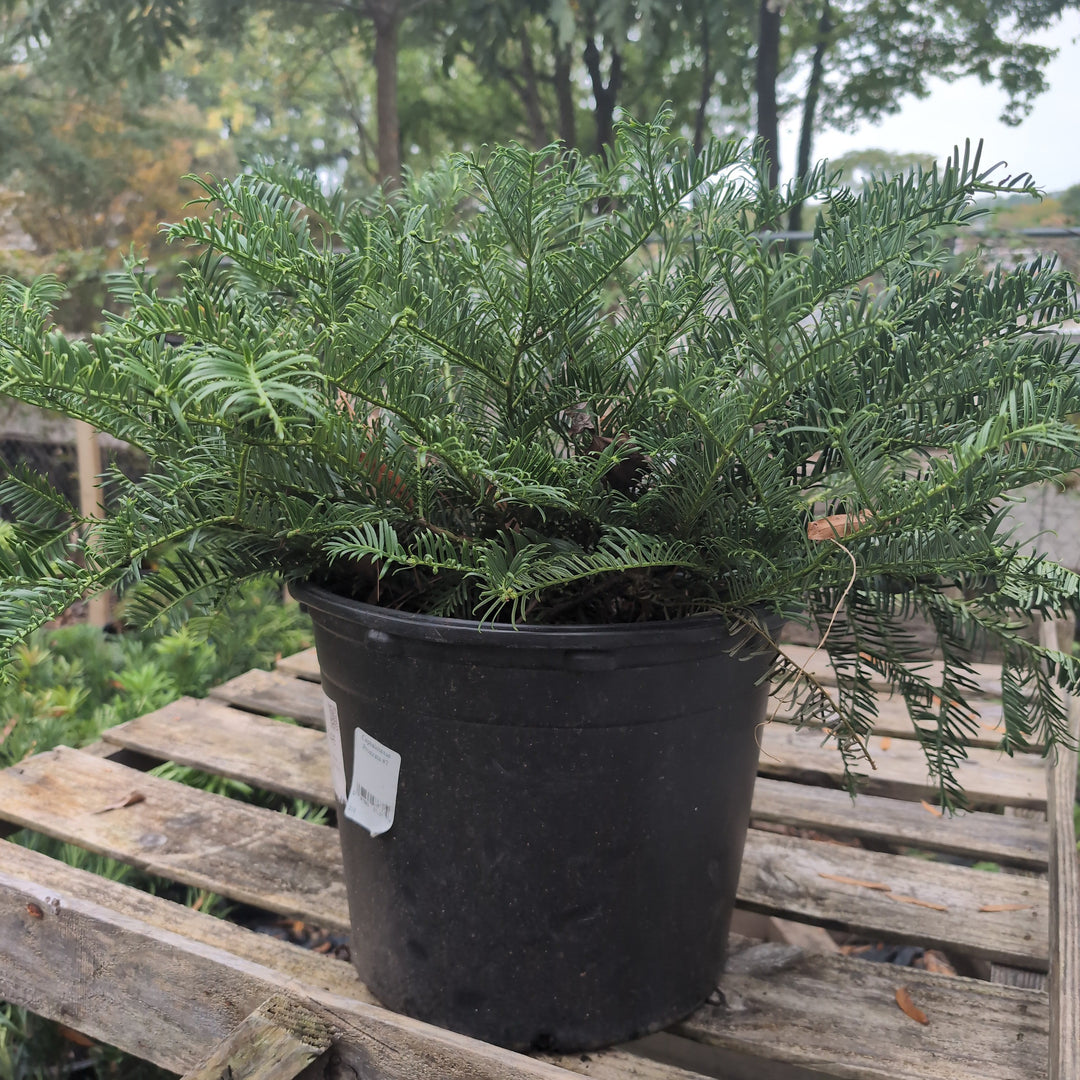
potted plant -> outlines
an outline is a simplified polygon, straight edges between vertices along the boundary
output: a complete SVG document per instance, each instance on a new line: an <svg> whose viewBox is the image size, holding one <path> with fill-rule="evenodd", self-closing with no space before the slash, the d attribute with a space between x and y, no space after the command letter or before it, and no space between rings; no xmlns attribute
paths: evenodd
<svg viewBox="0 0 1080 1080"><path fill-rule="evenodd" d="M354 958L364 978L389 1006L511 1046L587 1047L647 1032L693 1009L718 978L748 816L768 679L789 687L807 715L829 709L837 742L854 775L875 713L871 679L884 677L906 700L946 805L960 797L953 776L973 721L965 647L978 632L1002 648L1006 750L1063 733L1052 682L1080 684L1077 662L1023 636L1029 613L1078 608L1078 576L1022 549L1005 526L1008 493L1080 463L1075 355L1052 330L1075 314L1072 282L1045 262L986 277L973 261L954 262L938 235L973 219L977 195L1034 191L1026 177L995 182L968 153L939 170L874 180L856 194L816 170L802 185L770 191L754 151L727 141L693 156L659 121L624 124L607 162L512 146L453 161L388 199L349 204L309 176L266 166L229 183L204 183L207 212L168 229L194 250L178 295L159 295L139 264L112 283L123 313L90 341L67 340L49 323L57 283L5 284L0 309L0 392L82 419L146 451L152 469L137 483L107 474L108 519L88 522L31 473L13 472L0 489L19 517L2 528L0 632L7 649L88 592L119 588L127 618L154 625L217 601L247 575L280 572L315 618L352 912ZM782 621L802 622L821 638L838 678L832 697L777 654ZM769 236L794 200L820 203L813 242L798 249ZM945 659L936 678L913 659L904 622L914 612L929 620Z"/></svg>

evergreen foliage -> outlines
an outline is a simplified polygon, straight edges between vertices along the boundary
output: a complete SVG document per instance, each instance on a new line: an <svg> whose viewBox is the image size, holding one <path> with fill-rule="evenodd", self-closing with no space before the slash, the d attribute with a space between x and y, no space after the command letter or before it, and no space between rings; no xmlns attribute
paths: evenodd
<svg viewBox="0 0 1080 1080"><path fill-rule="evenodd" d="M0 492L20 513L0 537L0 637L7 650L88 591L124 589L129 612L148 625L175 621L194 604L213 605L239 581L266 570L314 581L366 601L440 615L544 623L628 622L718 612L746 622L778 614L818 629L838 675L839 742L851 767L860 763L875 704L869 681L884 676L906 699L946 803L960 798L953 775L973 720L965 648L982 631L1005 649L1005 748L1063 733L1051 679L1080 690L1080 666L1021 635L1028 614L1080 607L1080 577L1021 549L1004 524L1007 493L1080 465L1076 349L1052 331L1076 312L1071 280L1045 261L985 277L973 259L956 268L935 234L975 218L974 197L997 191L1034 193L1027 176L995 182L977 154L959 154L944 168L870 181L859 193L833 183L821 168L786 190L770 190L752 148L713 142L696 156L668 135L662 118L654 124L624 123L605 162L511 146L453 160L386 200L351 203L322 191L316 177L263 166L232 182L203 183L209 213L170 227L170 239L194 248L178 296L160 295L137 264L113 284L127 313L90 341L66 340L49 325L56 283L4 284L0 308L0 392L82 419L146 451L153 470L140 484L106 476L115 513L106 523L87 522L30 474L9 475ZM930 619L946 661L940 680L913 663L903 624L913 611ZM812 245L792 250L770 236L795 201L821 203ZM820 687L796 686L807 712L826 708Z"/></svg>

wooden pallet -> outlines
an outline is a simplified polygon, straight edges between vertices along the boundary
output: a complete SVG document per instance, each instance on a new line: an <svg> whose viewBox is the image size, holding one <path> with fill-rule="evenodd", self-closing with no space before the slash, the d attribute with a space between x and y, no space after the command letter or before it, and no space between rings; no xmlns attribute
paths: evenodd
<svg viewBox="0 0 1080 1080"><path fill-rule="evenodd" d="M962 779L979 811L941 818L921 803L931 794L909 723L887 702L873 748L878 768L855 806L838 787L838 763L817 732L793 730L779 713L763 734L761 767L739 888L740 926L774 940L733 937L729 967L710 1003L668 1032L600 1053L524 1057L396 1015L377 1006L349 965L53 861L13 842L0 844L0 996L179 1073L215 1080L225 1074L288 1080L307 1066L312 1077L490 1078L630 1077L642 1080L850 1078L854 1080L1075 1080L1080 1039L1080 907L1071 808L1075 755L1061 754L1051 772L1038 754L1003 758L991 749L992 731L973 752ZM0 819L186 884L329 929L349 928L335 830L146 774L147 767L165 759L314 803L332 804L317 666L310 651L225 683L204 700L185 699L111 730L95 748L50 750L0 773ZM872 941L911 943L943 950L966 974L956 977L846 957L822 927ZM901 987L929 1022L921 1024L896 1004ZM979 673L988 696L1000 687L989 667ZM979 860L997 863L999 872L971 868ZM990 974L1030 984L1020 987L990 980Z"/></svg>

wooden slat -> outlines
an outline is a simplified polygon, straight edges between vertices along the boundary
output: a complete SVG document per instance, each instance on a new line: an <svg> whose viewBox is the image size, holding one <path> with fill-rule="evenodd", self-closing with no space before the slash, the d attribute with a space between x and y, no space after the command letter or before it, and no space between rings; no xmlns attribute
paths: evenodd
<svg viewBox="0 0 1080 1080"><path fill-rule="evenodd" d="M315 648L313 647L280 659L275 666L278 671L298 678L316 682L321 681L321 674Z"/></svg>
<svg viewBox="0 0 1080 1080"><path fill-rule="evenodd" d="M1030 754L1011 757L975 747L957 770L957 778L973 807L1013 805L1040 808L1046 806L1046 781L1044 761ZM763 775L789 779L812 778L839 785L843 775L839 754L832 745L824 744L820 733L808 729L798 730L788 725L773 723L762 730L759 770ZM936 799L937 789L929 780L925 757L916 743L894 739L885 750L879 737L868 739L869 751L878 769L865 765L866 793L910 800Z"/></svg>
<svg viewBox="0 0 1080 1080"><path fill-rule="evenodd" d="M160 874L274 911L292 913L329 927L348 927L338 841L332 830L134 772L113 763L61 748L38 756L0 774L0 813L20 824ZM1047 892L1044 880L999 875L750 830L747 840L739 889L739 901L755 909L927 945L966 950L975 955L1031 967L1045 967L1047 954ZM947 906L942 913L892 899L881 892L854 887L833 878L884 881L894 893ZM100 813L135 788L146 797L139 803ZM991 903L1018 904L1023 910L979 914L978 906Z"/></svg>
<svg viewBox="0 0 1080 1080"><path fill-rule="evenodd" d="M825 1076L854 1080L1033 1080L1046 1074L1047 995L834 956L808 956L792 946L754 945L733 957L720 985L719 1004L701 1010L674 1030L691 1038L821 1070ZM910 1018L896 1005L896 990L903 985L930 1021L925 1027Z"/></svg>
<svg viewBox="0 0 1080 1080"><path fill-rule="evenodd" d="M278 972L150 925L71 892L58 897L51 889L0 871L0 936L5 962L0 969L0 996L179 1073L197 1066L210 1050L263 1001L283 989ZM349 1074L369 1080L567 1080L565 1070L359 1002L305 986L287 988L298 1003L318 1009L340 1033L331 1069L306 1075L312 1080L327 1080Z"/></svg>
<svg viewBox="0 0 1080 1080"><path fill-rule="evenodd" d="M758 777L755 789L752 816L755 821L788 825L885 842L895 846L922 849L1039 870L1046 870L1049 850L1048 830L1045 823L988 813L976 812L937 817L919 803L860 794L854 802L845 791Z"/></svg>
<svg viewBox="0 0 1080 1080"><path fill-rule="evenodd" d="M803 839L750 831L738 889L739 903L753 909L933 947L965 951L977 957L1045 969L1048 955L1048 888L1044 879L998 874ZM991 904L1015 910L980 911Z"/></svg>
<svg viewBox="0 0 1080 1080"><path fill-rule="evenodd" d="M182 883L209 890L271 911L298 916L330 928L347 929L349 924L337 833L332 829L130 770L118 764L60 746L0 773L0 815L9 820ZM115 809L106 809L135 792L143 800Z"/></svg>
<svg viewBox="0 0 1080 1080"><path fill-rule="evenodd" d="M873 733L880 737L911 740L916 738L915 726L902 698L882 695L878 699L878 715L873 727ZM1000 702L984 701L979 703L979 718L976 732L967 739L970 746L993 750L999 749L1004 732L1003 719L1003 708ZM789 704L774 697L769 704L768 719L790 724L794 719L794 711ZM1042 751L1042 743L1033 743L1019 751L1025 753L1038 753ZM823 718L817 718L805 726L817 729L824 727Z"/></svg>
<svg viewBox="0 0 1080 1080"><path fill-rule="evenodd" d="M325 757L325 736L310 729L285 725L211 701L184 698L174 704L104 732L107 742L162 760L170 760L329 806L334 800ZM1044 824L992 814L974 813L936 818L919 804L863 795L854 805L845 792L759 777L754 796L753 815L757 821L794 825L1044 870L1048 859L1048 831Z"/></svg>
<svg viewBox="0 0 1080 1080"><path fill-rule="evenodd" d="M162 760L169 760L208 772L247 782L268 790L331 806L334 801L324 732L292 725L234 708L213 699L182 698L172 704L103 732L103 740L115 747L121 747Z"/></svg>
<svg viewBox="0 0 1080 1080"><path fill-rule="evenodd" d="M1073 1080L1080 1075L1080 853L1077 849L1074 812L1077 786L1077 751L1071 748L1060 748L1049 770L1048 814L1050 830L1049 882L1053 908L1050 926L1050 995L1051 1003L1049 1080ZM1070 697L1067 702L1070 734L1074 748L1080 739L1080 699Z"/></svg>
<svg viewBox="0 0 1080 1080"><path fill-rule="evenodd" d="M186 1073L182 1080L291 1080L331 1047L333 1029L325 1019L292 997L276 993L245 1018L231 1034L214 1048L202 1063Z"/></svg>
<svg viewBox="0 0 1080 1080"><path fill-rule="evenodd" d="M44 887L53 898L68 894L91 900L119 914L129 916L154 928L179 934L189 941L210 946L274 971L281 986L301 984L348 998L373 1004L379 1004L362 983L352 965L208 915L81 870L15 844L0 844L0 871ZM700 1074L657 1065L623 1049L612 1049L581 1055L550 1055L551 1063L599 1080L700 1080ZM120 1040L103 1033L100 1037L114 1045ZM0 959L5 956L4 939L0 937ZM4 964L0 962L0 987ZM169 1066L178 1071L184 1064Z"/></svg>
<svg viewBox="0 0 1080 1080"><path fill-rule="evenodd" d="M782 648L785 655L800 668L804 668L811 675L824 685L835 685L835 675L824 650L815 650L808 646L783 643ZM1000 698L1002 691L1000 665L974 662L971 666L974 673L973 678L979 688L980 693L987 697ZM918 665L918 672L932 681L939 681L943 671L942 661L935 660ZM875 676L870 684L877 690L889 690L888 684L883 679Z"/></svg>
<svg viewBox="0 0 1080 1080"><path fill-rule="evenodd" d="M324 719L321 690L317 685L277 672L253 669L209 691L212 698L258 713L285 716L314 727L324 727Z"/></svg>

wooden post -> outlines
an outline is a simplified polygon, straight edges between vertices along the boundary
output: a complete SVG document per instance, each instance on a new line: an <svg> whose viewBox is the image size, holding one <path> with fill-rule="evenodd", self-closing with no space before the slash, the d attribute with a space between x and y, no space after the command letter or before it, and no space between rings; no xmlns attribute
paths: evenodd
<svg viewBox="0 0 1080 1080"><path fill-rule="evenodd" d="M90 425L83 421L76 421L76 446L79 492L79 505L82 515L87 518L104 519L105 510L102 493L97 480L102 471L101 453L97 433ZM103 627L109 622L111 603L106 593L89 598L87 606L87 619L91 626Z"/></svg>
<svg viewBox="0 0 1080 1080"><path fill-rule="evenodd" d="M1069 729L1074 747L1059 747L1048 765L1048 813L1050 832L1049 882L1051 903L1049 969L1050 1018L1049 1080L1074 1080L1080 1069L1080 863L1073 815L1077 778L1078 757L1075 745L1080 738L1080 700L1070 694L1067 698ZM1073 639L1071 623L1056 623L1046 620L1040 636L1043 644L1069 652Z"/></svg>

